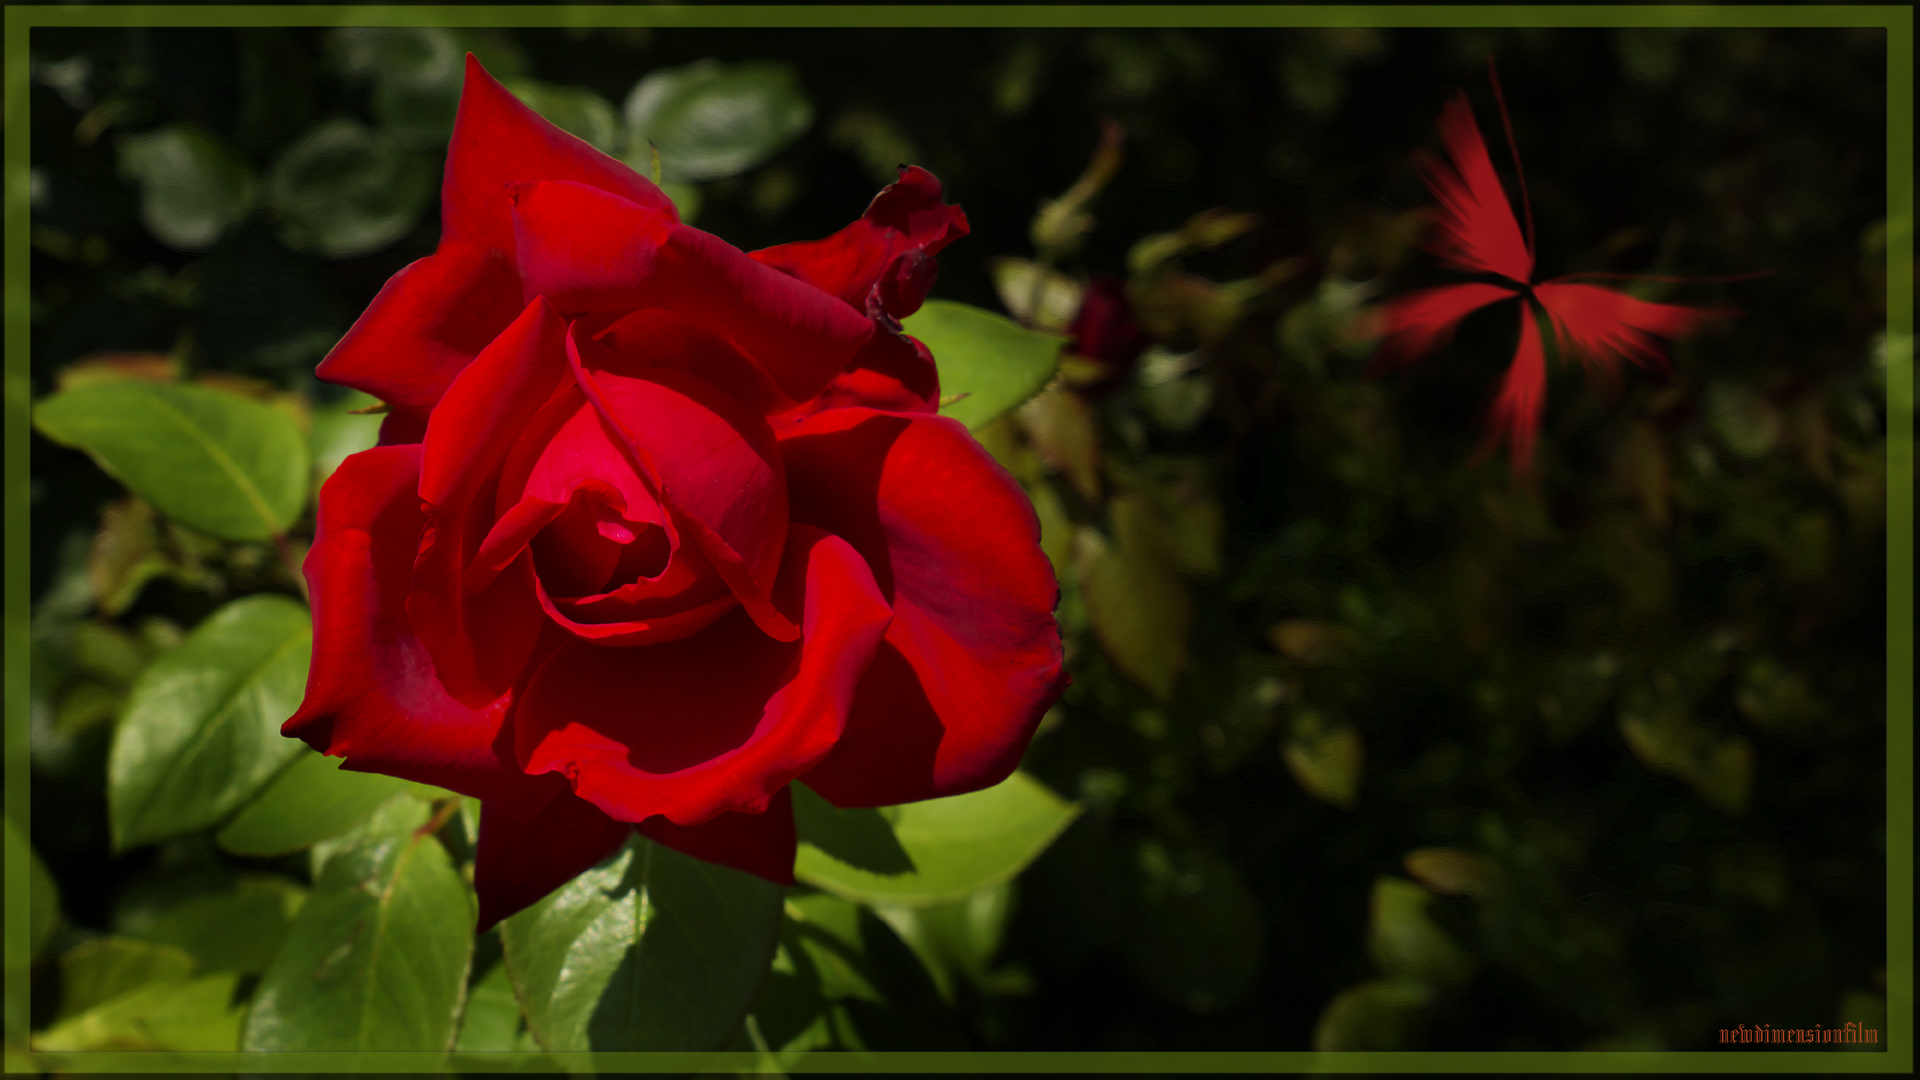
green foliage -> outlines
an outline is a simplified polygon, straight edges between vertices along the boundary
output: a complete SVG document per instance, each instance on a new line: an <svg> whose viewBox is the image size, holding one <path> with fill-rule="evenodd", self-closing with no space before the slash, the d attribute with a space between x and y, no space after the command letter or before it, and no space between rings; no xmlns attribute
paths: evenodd
<svg viewBox="0 0 1920 1080"><path fill-rule="evenodd" d="M1051 376L1063 340L1053 336L1030 332L997 314L950 301L927 300L917 312L901 321L905 331L924 342L937 359L945 401L940 412L976 429L1032 396Z"/></svg>
<svg viewBox="0 0 1920 1080"><path fill-rule="evenodd" d="M637 837L609 859L500 925L507 966L534 1039L547 1050L700 1050L721 1048L734 1034L759 991L780 931L782 890L755 876L701 861Z"/></svg>
<svg viewBox="0 0 1920 1080"><path fill-rule="evenodd" d="M372 838L330 860L287 933L287 940L261 981L248 1015L240 1048L249 1050L404 1051L449 1050L453 1047L473 948L474 902L443 847L431 835L415 834Z"/></svg>
<svg viewBox="0 0 1920 1080"><path fill-rule="evenodd" d="M796 797L796 821L804 840L794 866L797 879L848 899L870 903L916 906L953 902L1007 880L1024 868L1074 819L1077 809L1028 776L1018 771L1001 784L974 793L914 803L878 811L838 811L810 792ZM891 839L876 835L875 818L890 826Z"/></svg>
<svg viewBox="0 0 1920 1080"><path fill-rule="evenodd" d="M654 70L634 86L623 106L629 162L643 161L648 144L659 149L662 176L670 181L703 181L738 175L766 161L806 130L813 120L813 108L791 65L759 62L725 65L710 60L675 69Z"/></svg>
<svg viewBox="0 0 1920 1080"><path fill-rule="evenodd" d="M182 522L230 540L261 539L283 532L304 507L308 493L310 461L304 442L288 417L270 407L229 393L197 386L124 380L71 390L44 400L34 409L37 429L57 442L84 450L135 493Z"/></svg>
<svg viewBox="0 0 1920 1080"><path fill-rule="evenodd" d="M108 794L115 846L122 849L214 825L253 796L300 750L299 744L280 737L279 726L293 712L304 689L312 638L310 619L301 607L283 598L263 595L235 601L207 620L177 649L148 668L132 691L125 716L116 730L108 772Z"/></svg>

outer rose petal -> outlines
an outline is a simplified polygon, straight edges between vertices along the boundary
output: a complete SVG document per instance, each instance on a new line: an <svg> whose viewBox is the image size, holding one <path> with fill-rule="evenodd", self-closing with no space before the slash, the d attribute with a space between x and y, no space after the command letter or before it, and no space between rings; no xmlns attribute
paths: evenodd
<svg viewBox="0 0 1920 1080"><path fill-rule="evenodd" d="M938 411L940 394L938 370L932 355L921 342L903 333L882 328L843 373L838 374L813 400L771 419L776 430L782 430L820 411L847 407L863 407L896 412L933 413Z"/></svg>
<svg viewBox="0 0 1920 1080"><path fill-rule="evenodd" d="M933 280L931 257L949 243L967 234L969 228L962 209L942 203L940 181L918 166L903 168L898 181L879 192L861 219L825 239L784 244L750 253L753 258L813 285L864 312L874 286L882 286L882 307L895 318L903 318L918 309Z"/></svg>
<svg viewBox="0 0 1920 1080"><path fill-rule="evenodd" d="M817 415L782 433L794 519L841 536L865 557L895 615L856 697L845 735L824 761L804 777L807 784L839 806L884 805L976 790L1004 779L1015 768L1039 719L1066 686L1062 645L1053 613L1059 586L1038 545L1038 519L1020 487L958 423L945 418L837 408Z"/></svg>
<svg viewBox="0 0 1920 1080"><path fill-rule="evenodd" d="M1732 311L1652 303L1618 291L1585 284L1548 282L1535 287L1535 295L1553 318L1557 338L1592 371L1610 373L1622 357L1645 369L1665 374L1669 369L1665 345L1660 339L1673 339L1690 332L1706 322L1734 315Z"/></svg>
<svg viewBox="0 0 1920 1080"><path fill-rule="evenodd" d="M1535 259L1523 236L1511 205L1495 171L1463 90L1445 105L1437 123L1451 164L1423 155L1415 159L1424 182L1441 204L1434 217L1440 233L1427 246L1446 264L1469 272L1494 272L1517 282L1530 281Z"/></svg>
<svg viewBox="0 0 1920 1080"><path fill-rule="evenodd" d="M497 811L495 804L483 803L473 879L480 903L478 931L482 933L502 919L528 907L574 877L602 861L624 842L633 826L607 817L591 804L563 791L537 816L523 821Z"/></svg>
<svg viewBox="0 0 1920 1080"><path fill-rule="evenodd" d="M313 597L314 651L305 697L298 712L283 725L283 733L304 740L316 750L346 758L345 768L385 773L474 795L523 818L532 816L565 787L542 777L530 777L493 748L510 700L504 696L472 708L452 698L438 682L430 655L408 624L404 605L425 520L416 493L421 449L417 444L375 448L347 458L328 480L320 495L317 534L304 566Z"/></svg>
<svg viewBox="0 0 1920 1080"><path fill-rule="evenodd" d="M724 241L594 188L576 183L538 182L514 187L514 223L520 246L519 265L528 295L544 295L566 313L664 308L724 337L757 363L792 402L807 401L852 358L873 332L871 320L814 288L760 264Z"/></svg>
<svg viewBox="0 0 1920 1080"><path fill-rule="evenodd" d="M1532 305L1521 305L1520 334L1516 351L1491 410L1488 444L1504 435L1508 441L1513 471L1523 475L1530 471L1534 443L1538 434L1546 390L1546 373L1542 338Z"/></svg>
<svg viewBox="0 0 1920 1080"><path fill-rule="evenodd" d="M397 412L425 417L454 378L512 319L522 306L520 281L507 256L496 251L444 244L439 252L405 267L386 283L370 305L315 370L320 379L357 388L384 400Z"/></svg>
<svg viewBox="0 0 1920 1080"><path fill-rule="evenodd" d="M1419 290L1394 299L1372 314L1371 334L1382 338L1371 365L1376 371L1417 359L1448 339L1461 319L1483 306L1519 295L1513 289L1485 283L1466 283Z"/></svg>
<svg viewBox="0 0 1920 1080"><path fill-rule="evenodd" d="M663 817L650 818L637 827L649 838L694 857L750 872L779 884L792 884L797 838L792 810L790 787L784 787L770 799L765 813L727 813L695 826L678 826Z"/></svg>
<svg viewBox="0 0 1920 1080"><path fill-rule="evenodd" d="M547 301L537 298L455 381L431 417L423 449L419 498L429 504L429 527L419 551L406 608L413 626L432 654L443 685L458 699L472 706L497 697L518 679L544 622L533 589L532 558L524 553L476 593L469 594L463 578L495 520L492 483L516 437L568 376L562 342L566 328Z"/></svg>
<svg viewBox="0 0 1920 1080"><path fill-rule="evenodd" d="M678 825L697 825L728 811L760 813L787 783L817 763L840 738L856 686L890 617L866 564L844 541L803 525L791 530L775 599L803 628L800 641L785 644L768 638L741 611L730 614L690 639L629 650L569 642L550 655L521 694L514 716L515 750L528 773L558 772L567 777L576 793L619 820L638 822L662 814Z"/></svg>
<svg viewBox="0 0 1920 1080"><path fill-rule="evenodd" d="M602 189L640 206L658 209L677 220L671 201L655 185L621 163L547 121L506 91L469 53L462 97L449 147L442 192L441 220L445 245L456 244L501 251L511 259L516 253L507 187L517 182L539 180L576 181Z"/></svg>

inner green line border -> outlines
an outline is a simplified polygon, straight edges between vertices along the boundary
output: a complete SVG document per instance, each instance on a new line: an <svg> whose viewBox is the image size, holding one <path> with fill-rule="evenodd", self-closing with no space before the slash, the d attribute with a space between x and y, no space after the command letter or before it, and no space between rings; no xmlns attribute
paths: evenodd
<svg viewBox="0 0 1920 1080"><path fill-rule="evenodd" d="M819 6L714 5L402 6L130 5L106 7L8 5L5 11L4 242L4 777L6 814L29 830L29 585L30 251L29 30L45 26L128 27L345 26L756 28L1465 28L1883 28L1888 32L1887 205L1887 869L1887 1051L1863 1054L1823 1051L1313 1053L1309 1052L816 1052L799 1055L592 1053L526 1054L41 1052L29 1058L7 1045L4 1070L121 1073L458 1072L733 1072L956 1073L1017 1071L1053 1073L1428 1072L1910 1073L1913 1069L1913 313L1913 10L1910 6L1816 5L1510 6L1485 5L1240 7L1223 5ZM5 938L27 939L29 888L25 851L5 852ZM18 1001L29 993L27 968L6 968L5 995Z"/></svg>

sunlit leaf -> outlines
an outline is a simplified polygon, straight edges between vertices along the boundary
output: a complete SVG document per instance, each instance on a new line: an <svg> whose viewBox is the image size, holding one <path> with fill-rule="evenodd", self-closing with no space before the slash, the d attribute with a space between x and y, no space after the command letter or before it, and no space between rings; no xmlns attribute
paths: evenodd
<svg viewBox="0 0 1920 1080"><path fill-rule="evenodd" d="M893 836L915 869L905 873L879 873L844 862L809 842L802 842L795 864L796 878L848 899L878 904L923 905L956 901L1012 878L1039 855L1080 810L1025 774L1018 771L1001 784L974 793L908 804L879 812L891 819Z"/></svg>
<svg viewBox="0 0 1920 1080"><path fill-rule="evenodd" d="M363 1051L446 1051L453 1046L473 945L477 911L470 889L459 877L445 851L433 836L413 834L376 839L330 860L298 915L273 965L263 977L246 1022L243 1050Z"/></svg>
<svg viewBox="0 0 1920 1080"><path fill-rule="evenodd" d="M637 837L609 859L500 925L508 967L534 1039L547 1050L708 1050L723 1047L739 1029L763 981L780 933L782 890L757 876L708 863Z"/></svg>
<svg viewBox="0 0 1920 1080"><path fill-rule="evenodd" d="M305 609L282 596L260 595L237 600L214 613L176 650L156 661L137 682L114 738L107 770L107 801L115 848L122 849L211 826L253 796L302 747L280 735L280 724L293 714L305 689L314 629Z"/></svg>
<svg viewBox="0 0 1920 1080"><path fill-rule="evenodd" d="M1065 337L1026 330L1005 317L952 301L927 300L917 312L901 321L905 331L927 346L937 363L943 396L965 395L942 407L941 413L977 429L1035 395L1053 375Z"/></svg>
<svg viewBox="0 0 1920 1080"><path fill-rule="evenodd" d="M1111 539L1085 526L1075 536L1075 554L1081 592L1095 633L1115 667L1162 702L1171 699L1177 681L1188 665L1192 603L1186 587L1156 541L1152 510L1143 497L1129 494L1109 499L1108 508L1113 530Z"/></svg>
<svg viewBox="0 0 1920 1080"><path fill-rule="evenodd" d="M389 798L409 789L408 782L380 774L341 770L342 759L305 751L279 774L218 833L216 839L222 848L237 855L272 856L294 852L336 835L364 819Z"/></svg>
<svg viewBox="0 0 1920 1080"><path fill-rule="evenodd" d="M1368 944L1369 954L1386 974L1438 987L1457 986L1471 977L1477 964L1472 956L1433 922L1427 911L1434 894L1412 882L1384 875L1376 878L1372 894Z"/></svg>
<svg viewBox="0 0 1920 1080"><path fill-rule="evenodd" d="M188 525L233 540L263 539L286 529L305 505L310 467L307 445L291 419L281 411L236 395L187 384L162 384L128 380L87 387L43 399L34 410L35 427L52 440L87 451L104 469L163 512Z"/></svg>

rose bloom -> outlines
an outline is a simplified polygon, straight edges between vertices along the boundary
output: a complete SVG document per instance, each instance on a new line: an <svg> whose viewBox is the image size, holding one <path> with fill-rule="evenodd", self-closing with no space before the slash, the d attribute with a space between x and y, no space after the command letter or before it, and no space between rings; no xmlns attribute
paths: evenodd
<svg viewBox="0 0 1920 1080"><path fill-rule="evenodd" d="M483 805L475 872L483 928L524 907L614 851L632 830L688 854L790 883L796 840L788 783L797 779L840 807L871 807L964 793L1005 779L1066 682L1053 610L1059 592L1024 493L957 422L937 416L939 382L929 351L899 329L934 281L933 255L968 228L930 173L911 167L835 236L746 253L684 223L657 186L527 110L470 58L442 187L442 238L436 252L398 272L318 369L319 377L372 393L390 405L379 446L347 459L321 489L316 539L306 562L316 627L306 699L283 729L355 769L385 773L477 796Z"/></svg>

